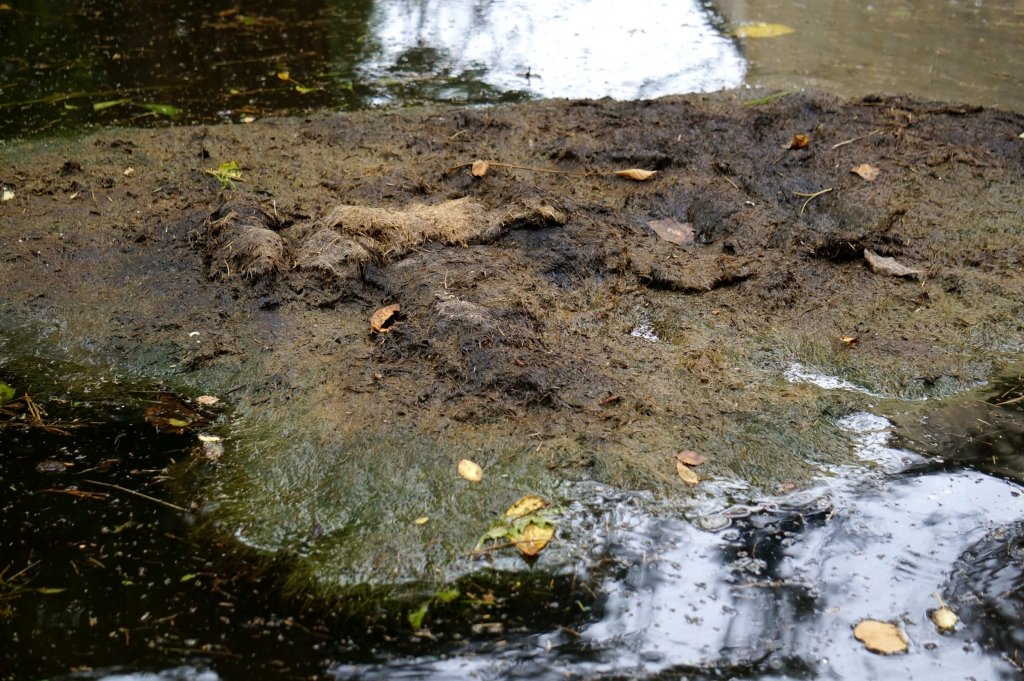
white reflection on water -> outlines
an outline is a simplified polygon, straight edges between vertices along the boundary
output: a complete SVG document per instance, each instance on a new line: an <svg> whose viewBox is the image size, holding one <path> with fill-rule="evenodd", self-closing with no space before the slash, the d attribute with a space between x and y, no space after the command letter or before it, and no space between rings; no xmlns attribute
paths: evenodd
<svg viewBox="0 0 1024 681"><path fill-rule="evenodd" d="M419 48L432 48L443 53L448 67L454 72L484 67L483 81L502 90L522 90L541 97L638 99L740 86L747 67L735 44L712 28L707 13L693 0L670 2L659 0L454 0L380 0L372 30L380 51L365 68L376 75L395 65L404 53ZM540 77L523 77L528 72Z"/></svg>

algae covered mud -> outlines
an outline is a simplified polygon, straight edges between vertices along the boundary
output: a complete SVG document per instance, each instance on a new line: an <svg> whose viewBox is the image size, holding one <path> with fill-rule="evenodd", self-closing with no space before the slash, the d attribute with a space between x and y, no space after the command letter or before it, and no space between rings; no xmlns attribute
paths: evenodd
<svg viewBox="0 0 1024 681"><path fill-rule="evenodd" d="M1016 551L1016 483L886 449L887 415L916 443L945 437L926 408L965 393L995 403L1017 399L1015 381L993 392L984 382L1013 373L1022 337L1022 115L880 96L848 101L811 93L752 100L730 92L641 102L549 101L479 110L426 109L386 115L351 114L160 130L112 129L76 140L24 142L4 149L2 214L4 378L22 399L0 437L12 438L3 480L33 480L6 492L5 542L14 551L3 627L21 646L4 659L12 674L111 676L119 665L189 678L201 662L220 674L496 676L757 676L924 674L931 663L977 668L976 678L999 678L1016 664L1012 636L994 626L993 607L1015 622L1013 564L985 562L992 552ZM557 505L556 538L529 566L512 547L473 554L478 539L525 494ZM848 627L863 617L899 622L912 646L906 655L878 658L853 641ZM1000 430L959 433L982 443L1014 433L1017 401L974 416ZM961 611L964 625L950 638L928 629L933 590ZM961 455L981 469L1012 476L1012 453L970 452ZM688 449L708 457L693 488L680 480L675 456ZM399 305L386 333L370 333L374 311ZM470 483L455 472L462 458L482 465L483 481ZM641 183L609 173L633 167L658 172ZM82 644L61 649L54 635L69 630ZM123 594L131 605L111 613L109 593ZM816 547L849 543L829 562ZM493 162L483 175L467 166L477 158ZM978 579L1009 587L971 592ZM51 551L60 559L20 572ZM851 588L865 574L879 585Z"/></svg>

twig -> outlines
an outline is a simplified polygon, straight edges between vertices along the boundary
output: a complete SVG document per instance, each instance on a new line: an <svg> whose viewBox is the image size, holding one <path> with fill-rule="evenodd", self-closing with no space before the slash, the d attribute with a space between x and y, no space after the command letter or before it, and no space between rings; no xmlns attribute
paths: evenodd
<svg viewBox="0 0 1024 681"><path fill-rule="evenodd" d="M535 172L579 176L584 177L618 175L620 171L593 172L561 170L555 169L548 169L496 162L487 162L488 166L495 167L525 170ZM471 162L450 167L444 170L442 174L447 175L457 170L473 166L475 162Z"/></svg>
<svg viewBox="0 0 1024 681"><path fill-rule="evenodd" d="M89 480L82 480L85 482L115 489L135 496L140 497L183 513L187 513L187 510L181 507L159 499L113 484Z"/></svg>
<svg viewBox="0 0 1024 681"><path fill-rule="evenodd" d="M47 490L39 490L34 493L52 493L65 494L81 498L96 500L103 500L110 496L106 493L95 493L77 490L45 489Z"/></svg>
<svg viewBox="0 0 1024 681"><path fill-rule="evenodd" d="M1019 402L1024 400L1024 395L1010 400L995 404L994 406L1003 406Z"/></svg>
<svg viewBox="0 0 1024 681"><path fill-rule="evenodd" d="M809 202L815 198L822 195L833 191L833 188L828 188L813 194L809 194L798 192L792 191L793 194L802 197L807 197L807 199L802 206L800 213L801 216Z"/></svg>
<svg viewBox="0 0 1024 681"><path fill-rule="evenodd" d="M842 146L850 144L865 139L874 135L882 132L881 130L877 130L865 135L840 142L832 146L830 149L833 150Z"/></svg>

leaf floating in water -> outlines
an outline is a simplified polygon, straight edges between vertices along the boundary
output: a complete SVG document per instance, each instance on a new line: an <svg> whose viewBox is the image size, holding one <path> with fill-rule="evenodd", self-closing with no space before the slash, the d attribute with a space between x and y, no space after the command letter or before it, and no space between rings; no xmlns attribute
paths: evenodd
<svg viewBox="0 0 1024 681"><path fill-rule="evenodd" d="M179 581L183 583L194 579L198 576L195 574L191 574L191 573L185 575L181 577Z"/></svg>
<svg viewBox="0 0 1024 681"><path fill-rule="evenodd" d="M290 75L289 73L285 71L281 71L276 74L278 78L284 81L288 81L290 79Z"/></svg>
<svg viewBox="0 0 1024 681"><path fill-rule="evenodd" d="M0 381L0 407L14 399L16 393L15 389L4 382Z"/></svg>
<svg viewBox="0 0 1024 681"><path fill-rule="evenodd" d="M157 114L172 117L180 115L182 113L182 109L166 104L140 104L141 107L149 110Z"/></svg>
<svg viewBox="0 0 1024 681"><path fill-rule="evenodd" d="M93 104L94 111L100 111L128 103L132 100L126 98L126 99L111 100L102 102L97 102Z"/></svg>
<svg viewBox="0 0 1024 681"><path fill-rule="evenodd" d="M208 443L214 443L219 442L223 439L218 436L209 435L205 434L201 434L197 436L201 442Z"/></svg>
<svg viewBox="0 0 1024 681"><path fill-rule="evenodd" d="M780 24L759 23L746 26L742 26L735 31L734 35L743 38L767 38L776 37L793 33L796 29Z"/></svg>
<svg viewBox="0 0 1024 681"><path fill-rule="evenodd" d="M457 472L465 479L472 482L480 482L482 479L482 470L479 465L466 459L462 459L457 466Z"/></svg>
<svg viewBox="0 0 1024 681"><path fill-rule="evenodd" d="M423 621L429 609L429 602L425 602L417 609L411 612L406 616L413 629L419 630L422 626Z"/></svg>
<svg viewBox="0 0 1024 681"><path fill-rule="evenodd" d="M488 172L490 165L487 161L479 160L473 162L471 169L471 174L475 177L484 177Z"/></svg>
<svg viewBox="0 0 1024 681"><path fill-rule="evenodd" d="M671 218L663 218L665 219L647 222L648 226L663 240L683 246L687 246L691 245L695 242L696 234L692 226L686 223L681 223Z"/></svg>
<svg viewBox="0 0 1024 681"><path fill-rule="evenodd" d="M160 433L182 434L188 429L199 427L209 422L209 420L180 402L168 396L162 396L158 404L148 408L145 413L146 420L154 425Z"/></svg>
<svg viewBox="0 0 1024 681"><path fill-rule="evenodd" d="M807 135L797 134L787 144L782 146L783 149L788 149L792 150L806 148L809 144L809 139Z"/></svg>
<svg viewBox="0 0 1024 681"><path fill-rule="evenodd" d="M202 405L207 406L212 406L220 402L220 398L213 396L204 395L196 398L196 402Z"/></svg>
<svg viewBox="0 0 1024 681"><path fill-rule="evenodd" d="M937 627L941 633L945 633L954 630L958 621L956 614L949 608L944 603L936 591L933 594L939 602L940 608L933 610L930 614L930 618Z"/></svg>
<svg viewBox="0 0 1024 681"><path fill-rule="evenodd" d="M890 276L903 277L920 277L923 273L922 271L910 268L903 265L891 257L883 257L876 254L871 249L865 248L864 253L864 257L873 272Z"/></svg>
<svg viewBox="0 0 1024 681"><path fill-rule="evenodd" d="M655 175L658 171L651 171L639 169L628 169L614 172L615 175L638 181L646 181Z"/></svg>
<svg viewBox="0 0 1024 681"><path fill-rule="evenodd" d="M698 466L705 462L707 458L693 451L687 451L683 451L676 455L676 458L678 462L691 466Z"/></svg>
<svg viewBox="0 0 1024 681"><path fill-rule="evenodd" d="M301 94L306 94L317 90L320 88L314 87L308 87L296 86L295 90Z"/></svg>
<svg viewBox="0 0 1024 681"><path fill-rule="evenodd" d="M506 512L506 518L516 519L531 513L541 510L547 506L547 502L537 496L529 495L521 498L511 507Z"/></svg>
<svg viewBox="0 0 1024 681"><path fill-rule="evenodd" d="M391 321L395 314L401 311L400 305L396 304L377 309L372 315L370 319L371 331L380 334L388 333L391 327Z"/></svg>
<svg viewBox="0 0 1024 681"><path fill-rule="evenodd" d="M510 533L509 537L523 554L528 557L536 556L553 538L555 530L553 525L549 522L542 523L530 522L522 531L514 534Z"/></svg>
<svg viewBox="0 0 1024 681"><path fill-rule="evenodd" d="M873 167L867 163L851 168L850 172L856 174L865 180L870 181L874 181L878 176L881 170Z"/></svg>
<svg viewBox="0 0 1024 681"><path fill-rule="evenodd" d="M59 594L67 590L64 588L37 588L35 592L42 594Z"/></svg>
<svg viewBox="0 0 1024 681"><path fill-rule="evenodd" d="M868 650L877 653L887 655L906 652L908 648L906 636L898 626L891 623L872 620L863 620L854 628L854 635L856 639L864 643Z"/></svg>
<svg viewBox="0 0 1024 681"><path fill-rule="evenodd" d="M460 596L460 591L457 589L439 590L435 595L436 599L443 603L450 603Z"/></svg>
<svg viewBox="0 0 1024 681"><path fill-rule="evenodd" d="M677 462L676 466L679 477L689 486L696 486L701 481L695 472L685 464L681 462Z"/></svg>
<svg viewBox="0 0 1024 681"><path fill-rule="evenodd" d="M168 418L167 420L168 424L176 428L184 428L191 425L191 421L186 419Z"/></svg>

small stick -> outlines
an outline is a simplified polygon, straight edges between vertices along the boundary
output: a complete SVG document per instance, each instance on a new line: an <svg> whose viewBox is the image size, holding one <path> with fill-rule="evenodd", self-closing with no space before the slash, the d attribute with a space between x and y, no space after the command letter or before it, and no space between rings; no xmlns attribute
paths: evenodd
<svg viewBox="0 0 1024 681"><path fill-rule="evenodd" d="M617 175L619 171L594 172L574 171L538 168L514 164L510 164L497 162L487 162L490 167L496 167L525 170L535 172L579 176L585 177ZM456 170L473 166L475 162L471 162L451 167L444 170L442 174L447 175Z"/></svg>
<svg viewBox="0 0 1024 681"><path fill-rule="evenodd" d="M113 484L89 480L84 480L84 482L112 488L135 496L140 497L183 513L187 513L187 510L181 507L159 499Z"/></svg>
<svg viewBox="0 0 1024 681"><path fill-rule="evenodd" d="M96 500L101 500L106 499L109 495L106 493L97 493L75 490L47 489L45 490L39 490L34 493L52 493L65 494L81 498Z"/></svg>
<svg viewBox="0 0 1024 681"><path fill-rule="evenodd" d="M850 144L865 139L874 135L883 132L880 130L876 130L866 135L858 137L843 141L832 146L830 149L833 150L842 146Z"/></svg>
<svg viewBox="0 0 1024 681"><path fill-rule="evenodd" d="M804 203L801 209L800 214L802 215L808 203L815 198L822 195L833 191L833 188L828 188L813 194L809 194L798 192L793 191L792 194L802 197L807 197L807 199Z"/></svg>
<svg viewBox="0 0 1024 681"><path fill-rule="evenodd" d="M1010 400L995 404L994 406L1003 406L1019 402L1024 400L1024 395Z"/></svg>

